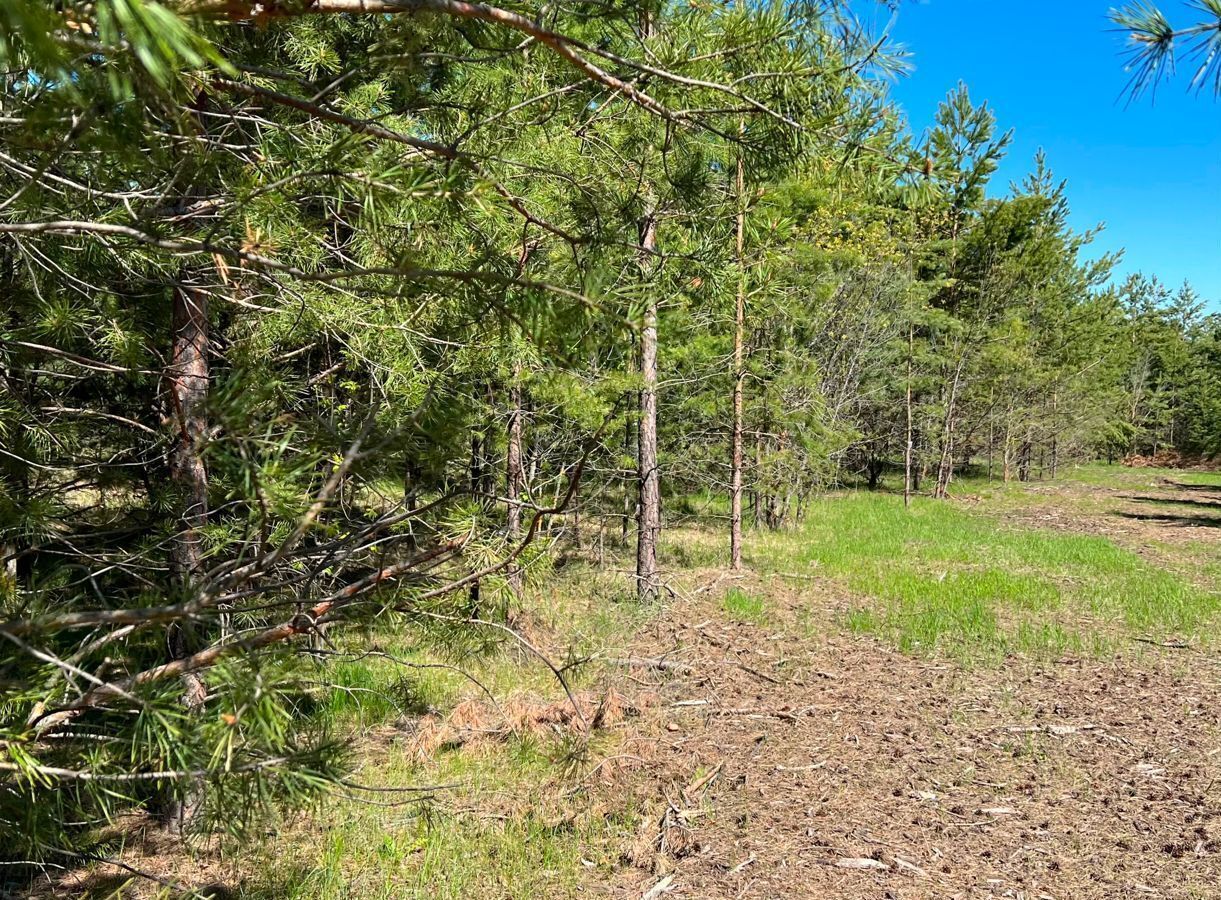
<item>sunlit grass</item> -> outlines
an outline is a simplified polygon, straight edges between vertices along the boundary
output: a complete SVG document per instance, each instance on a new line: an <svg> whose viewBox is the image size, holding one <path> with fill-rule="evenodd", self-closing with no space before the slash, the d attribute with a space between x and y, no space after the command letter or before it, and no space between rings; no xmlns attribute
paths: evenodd
<svg viewBox="0 0 1221 900"><path fill-rule="evenodd" d="M766 604L763 597L745 592L737 588L732 588L726 593L723 603L726 613L735 620L761 624L767 620Z"/></svg>
<svg viewBox="0 0 1221 900"><path fill-rule="evenodd" d="M507 642L498 653L471 655L430 649L420 633L379 632L373 641L381 654L320 663L318 699L312 714L336 732L365 735L354 780L373 788L457 784L424 801L417 794L371 793L363 798L333 796L307 823L287 823L264 842L238 895L249 900L366 898L577 897L589 884L610 880L643 815L626 795L600 807L580 789L592 761L623 753L615 733L598 733L584 753L560 736L512 735L418 757L411 749L411 728L421 714L446 712L481 691L450 665L463 669L501 699L519 692L554 698L560 692L549 670ZM884 640L910 654L945 656L968 665L991 664L1014 654L1034 659L1066 655L1106 655L1134 645L1130 637L1207 639L1218 612L1221 564L1206 564L1212 544L1189 547L1202 575L1194 580L1157 567L1104 537L1034 528L1011 516L1033 489L1056 490L1056 486L963 482L956 490L981 498L973 507L918 498L908 511L897 494L846 493L813 501L802 524L784 532L748 531L747 562L765 576L763 585L730 586L719 601L725 619L770 629L793 621L813 638L827 624L825 589L807 607L789 611L792 594L769 591L766 576L781 573L825 579L851 599L835 613L841 628ZM518 610L523 626L540 631L560 664L625 645L656 610L636 605L626 556L611 561L606 571L578 561L540 579ZM660 553L668 578L725 568L728 544L723 520L701 520L704 503L687 523L664 534ZM1218 475L1090 468L1071 473L1077 484L1135 490L1156 486L1166 476L1182 483L1221 484ZM593 664L568 670L573 687L592 686L599 670ZM1054 505L1093 502L1089 491L1044 500Z"/></svg>
<svg viewBox="0 0 1221 900"><path fill-rule="evenodd" d="M640 823L627 797L610 809L595 808L580 788L592 761L615 755L618 736L597 731L586 747L564 734L506 734L421 757L413 750L412 735L421 714L444 715L463 699L483 697L483 687L502 700L519 693L549 699L564 696L551 671L508 639L498 652L473 656L432 647L420 632L384 630L354 645L378 651L326 657L319 664L319 692L311 715L337 733L358 736L354 781L377 791L333 795L305 821L285 824L259 843L259 857L243 867L260 875L244 881L237 896L251 900L339 900L345 898L575 897L591 870L608 875L618 863L617 851ZM628 580L576 563L533 587L515 613L518 627L547 643L558 665L624 644L647 612L634 603ZM572 688L593 687L600 671L593 665L573 667L565 674ZM417 789L445 785L434 792Z"/></svg>
<svg viewBox="0 0 1221 900"><path fill-rule="evenodd" d="M437 801L393 793L373 795L372 801L336 798L314 816L308 833L286 828L260 845L259 878L247 880L239 895L248 900L344 900L349 897L376 898L564 897L577 895L588 868L610 873L616 862L615 849L638 822L628 803L607 814L555 788L565 768L562 744L513 737L504 743L442 752L426 762L415 761L395 746L371 755L361 777L366 786L387 788L409 784L457 785L437 792Z"/></svg>
<svg viewBox="0 0 1221 900"><path fill-rule="evenodd" d="M804 525L791 532L759 536L751 546L755 564L765 569L823 575L841 582L860 599L844 621L852 631L879 634L910 653L946 653L965 659L998 659L1010 653L1051 654L1106 651L1121 637L1202 637L1221 604L1217 593L1154 566L1103 537L1013 526L984 512L969 512L952 504L917 497L908 510L895 495L855 493L825 498L811 504Z"/></svg>

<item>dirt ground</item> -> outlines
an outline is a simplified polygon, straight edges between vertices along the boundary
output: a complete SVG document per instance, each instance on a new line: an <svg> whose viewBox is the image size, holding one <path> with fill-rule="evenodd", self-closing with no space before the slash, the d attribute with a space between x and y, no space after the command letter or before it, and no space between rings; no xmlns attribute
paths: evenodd
<svg viewBox="0 0 1221 900"><path fill-rule="evenodd" d="M1066 659L1040 667L1019 664L974 672L905 657L867 638L837 635L815 643L798 633L773 632L718 617L700 627L680 624L716 612L709 601L696 601L665 620L641 653L682 644L669 658L690 664L695 674L669 680L651 722L662 751L638 772L637 788L657 810L631 854L636 865L606 891L613 897L641 897L658 884L669 889L656 896L714 898L812 897L827 898L1221 896L1221 786L1218 775L1221 674L1216 660L1188 651L1152 651L1117 665Z"/></svg>
<svg viewBox="0 0 1221 900"><path fill-rule="evenodd" d="M835 620L855 599L826 580L699 572L623 653L613 686L642 714L617 721L614 757L590 760L588 808L642 811L635 841L624 841L617 867L589 865L582 895L629 900L964 898L1219 898L1221 894L1221 659L1213 650L1136 643L1117 659L1009 660L1000 667L962 668L958 663L906 657L875 638L847 634ZM1180 542L1220 542L1221 491L1152 481L1137 489L1098 488L1080 484L1034 486L1012 501L1013 519L1023 525L1101 534L1163 562L1206 558L1197 547L1183 557ZM734 619L723 597L731 586L767 599L766 624Z"/></svg>
<svg viewBox="0 0 1221 900"><path fill-rule="evenodd" d="M1014 498L1017 521L1030 526L1101 535L1157 564L1184 567L1184 555L1179 551L1188 545L1205 544L1221 550L1221 488L1187 483L1173 477L1135 470L1129 474L1130 487L1102 486L1070 481L1030 485Z"/></svg>
<svg viewBox="0 0 1221 900"><path fill-rule="evenodd" d="M844 602L839 592L819 583L721 579L671 606L632 653L690 666L689 674L666 673L658 704L634 727L639 759L631 787L649 813L621 874L612 884L590 884L590 893L621 898L1014 898L1221 897L1221 658L1188 648L1139 646L1119 660L1062 659L1042 664L1014 660L999 668L971 669L903 656L873 639L799 623L798 608L832 610ZM1183 523L1182 517L1221 513L1221 492L1166 487L1155 491L1121 492L1075 486L1103 502L1077 512L1060 496L1043 508L1035 491L1021 517L1029 524L1103 533L1129 546L1160 547L1190 528L1192 540L1217 539L1221 531ZM766 595L779 610L775 623L764 626L729 620L719 599L731 583ZM1149 505L1157 517L1127 518ZM637 679L662 675L638 670Z"/></svg>

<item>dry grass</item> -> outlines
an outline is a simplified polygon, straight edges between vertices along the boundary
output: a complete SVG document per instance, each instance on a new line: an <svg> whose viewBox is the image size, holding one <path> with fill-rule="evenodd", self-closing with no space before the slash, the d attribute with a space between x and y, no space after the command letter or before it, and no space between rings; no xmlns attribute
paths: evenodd
<svg viewBox="0 0 1221 900"><path fill-rule="evenodd" d="M704 598L677 609L661 642L681 642L698 676L669 684L670 702L707 700L702 706L665 707L649 721L670 765L649 772L653 792L684 831L680 842L663 831L662 818L651 818L652 856L632 845L637 872L624 871L615 882L613 896L636 897L667 875L671 897L772 897L849 898L973 896L987 897L1209 897L1221 881L1221 795L1215 788L1216 760L1221 750L1221 667L1210 655L1157 651L1121 662L1068 657L1037 664L1017 658L998 668L970 668L900 654L873 640L829 632L812 645L799 626L781 623L765 631L721 614L715 625L689 626L719 613L717 598ZM826 585L780 591L768 584L773 605L790 609L820 597ZM674 786L715 768L719 773L701 800L686 799Z"/></svg>
<svg viewBox="0 0 1221 900"><path fill-rule="evenodd" d="M599 692L578 692L574 697L576 704L567 699L549 700L526 694L515 694L501 701L473 698L461 701L446 715L427 715L417 723L408 748L421 763L433 759L441 749L450 750L480 742L528 737L540 740L586 739L592 730L612 727L631 717L640 715L639 701L632 701L612 687Z"/></svg>
<svg viewBox="0 0 1221 900"><path fill-rule="evenodd" d="M335 798L319 810L285 821L236 855L214 845L189 856L129 829L125 861L187 885L225 884L230 896L247 899L640 897L659 885L673 898L1014 898L1215 897L1221 878L1221 666L1212 651L1136 643L1026 653L1016 644L985 666L967 666L943 648L903 654L884 630L847 630L850 612L885 603L827 567L800 569L802 536L752 536L751 555L770 569L735 575L718 568L723 536L686 529L669 535L671 600L662 610L636 610L627 578L575 567L540 592L522 626L556 662L567 661L581 717L545 668L523 657L484 662L477 673L496 701L451 672L417 672L412 715L374 701L353 710L354 698L388 696L402 673L369 660L344 675L363 690L340 696L332 716L360 732L355 781L373 788L440 785L424 796L390 792ZM971 487L972 502L946 514L969 517L963 541L996 534L1007 553L1049 534L1102 543L1176 579L1215 551L1211 530L1201 545L1164 536L1176 523L1125 519L1126 494L1158 494L1162 472L1090 472L1065 486ZM60 880L59 896L155 896L159 889L101 866ZM1098 613L1066 602L1055 610L1069 628L1102 629ZM667 668L577 661L599 655L625 660L666 659ZM1062 583L1067 570L1035 560L1030 575ZM937 560L964 572L983 571L979 559ZM1184 568L1160 560L1164 540ZM997 629L1017 628L1001 609Z"/></svg>

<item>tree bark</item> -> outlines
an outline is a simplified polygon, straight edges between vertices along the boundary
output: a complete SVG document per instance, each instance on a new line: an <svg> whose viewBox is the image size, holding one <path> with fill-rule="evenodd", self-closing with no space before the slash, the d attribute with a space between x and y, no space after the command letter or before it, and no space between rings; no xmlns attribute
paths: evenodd
<svg viewBox="0 0 1221 900"><path fill-rule="evenodd" d="M623 480L623 513L621 521L621 539L625 547L628 540L631 522L637 515L639 492L639 479L633 484L630 476L625 470ZM635 458L639 455L633 445L634 436L638 433L638 421L634 422L629 411L624 417L624 427L623 442L625 458ZM634 347L627 360L627 371L630 376L634 372L636 350ZM635 405L639 406L639 398L637 394Z"/></svg>
<svg viewBox="0 0 1221 900"><path fill-rule="evenodd" d="M208 349L207 294L201 291L176 285L173 295L173 340L168 378L175 430L175 436L169 459L171 478L182 494L181 528L170 548L170 570L180 584L187 585L202 563L201 528L206 524L208 512L207 475L201 452L207 428L206 413L209 374Z"/></svg>
<svg viewBox="0 0 1221 900"><path fill-rule="evenodd" d="M735 238L738 279L736 295L733 352L733 412L731 458L730 516L731 532L731 570L736 571L742 569L742 493L744 390L744 346L746 285L744 251L745 223L745 177L743 156L739 151L736 166L736 192L738 207L736 218Z"/></svg>
<svg viewBox="0 0 1221 900"><path fill-rule="evenodd" d="M756 529L762 526L764 501L760 483L760 474L763 470L763 433L762 428L756 433L754 464L754 480L755 488L751 490L753 518L753 524Z"/></svg>
<svg viewBox="0 0 1221 900"><path fill-rule="evenodd" d="M871 453L866 464L866 471L868 482L868 489L873 492L879 487L883 466L883 462Z"/></svg>
<svg viewBox="0 0 1221 900"><path fill-rule="evenodd" d="M660 585L657 564L657 542L660 530L660 487L657 463L657 332L658 304L656 291L650 286L646 291L645 309L640 342L640 371L642 380L638 440L638 463L639 493L636 578L638 598L643 602L655 602L660 596ZM646 264L656 246L656 209L650 204L642 218L640 229L641 245Z"/></svg>
<svg viewBox="0 0 1221 900"><path fill-rule="evenodd" d="M1053 431L1050 444L1050 477L1053 481L1057 478L1058 462L1058 423L1057 419L1058 403L1058 397L1057 393L1053 391L1052 396L1052 423Z"/></svg>
<svg viewBox="0 0 1221 900"><path fill-rule="evenodd" d="M660 598L660 585L657 563L657 542L660 530L660 487L657 463L657 350L658 298L654 286L646 284L644 313L640 341L640 372L642 380L638 429L638 467L639 497L637 527L637 593L640 601L651 604ZM654 270L653 257L657 241L657 199L648 194L639 226L641 273L645 277ZM651 7L644 7L639 22L641 41L647 41L654 35L656 27Z"/></svg>
<svg viewBox="0 0 1221 900"><path fill-rule="evenodd" d="M520 371L514 373L514 382L509 392L510 407L507 434L506 473L506 492L508 500L507 521L507 530L510 542L515 545L520 539L522 528L522 519L520 502L522 494L522 394L519 382ZM520 594L522 586L522 575L520 566L514 561L509 568L509 583L514 594Z"/></svg>
<svg viewBox="0 0 1221 900"><path fill-rule="evenodd" d="M910 507L913 485L913 453L912 378L914 347L914 323L909 323L909 341L907 363L906 388L906 436L904 466L904 508Z"/></svg>
<svg viewBox="0 0 1221 900"><path fill-rule="evenodd" d="M572 516L573 538L573 542L574 548L578 551L582 551L584 547L582 533L581 499L580 492L580 482L578 481L574 486L570 503Z"/></svg>
<svg viewBox="0 0 1221 900"><path fill-rule="evenodd" d="M941 447L941 457L939 461L937 479L933 496L938 499L945 499L948 495L948 490L953 472L953 431L957 397L965 358L965 354L959 358L948 398L944 420Z"/></svg>
<svg viewBox="0 0 1221 900"><path fill-rule="evenodd" d="M175 436L169 452L169 476L181 498L178 527L169 547L169 570L176 590L183 595L189 593L203 565L202 531L208 520L208 479L202 452L207 430L206 408L209 385L208 293L179 283L172 292L172 331L170 364L165 374ZM165 809L167 827L181 834L188 829L202 802L202 787L195 782L187 787L183 797L170 800ZM170 660L184 659L199 649L190 622L172 622L167 631L167 647ZM191 712L200 712L206 699L206 688L201 677L194 672L183 675L183 703ZM221 613L222 637L229 631L228 615Z"/></svg>
<svg viewBox="0 0 1221 900"><path fill-rule="evenodd" d="M484 512L490 512L494 475L488 462L488 436L474 431L471 436L469 470L469 488L476 502ZM481 600L481 583L478 578L470 583L468 591L469 603L473 614L478 614Z"/></svg>

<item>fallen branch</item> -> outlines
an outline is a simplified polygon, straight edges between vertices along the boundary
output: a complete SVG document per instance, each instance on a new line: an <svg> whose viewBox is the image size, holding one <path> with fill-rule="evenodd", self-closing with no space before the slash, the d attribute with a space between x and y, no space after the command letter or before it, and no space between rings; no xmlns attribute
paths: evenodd
<svg viewBox="0 0 1221 900"><path fill-rule="evenodd" d="M742 663L737 663L737 667L750 674L772 684L779 685L783 684L782 681L761 671L755 669Z"/></svg>
<svg viewBox="0 0 1221 900"><path fill-rule="evenodd" d="M1157 641L1151 638L1139 637L1135 637L1131 640L1163 648L1172 649L1195 650L1190 644L1184 641Z"/></svg>
<svg viewBox="0 0 1221 900"><path fill-rule="evenodd" d="M587 663L597 661L621 667L650 669L681 674L692 674L694 670L688 665L684 663L659 657L655 658L637 657L609 657L599 656L595 654L571 661L563 666L559 671L564 672Z"/></svg>
<svg viewBox="0 0 1221 900"><path fill-rule="evenodd" d="M664 894L672 890L674 886L674 879L673 875L667 875L658 882L651 888L642 894L641 900L656 900Z"/></svg>

